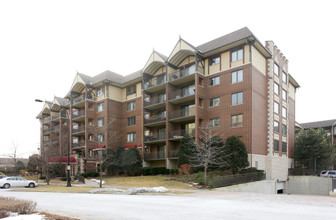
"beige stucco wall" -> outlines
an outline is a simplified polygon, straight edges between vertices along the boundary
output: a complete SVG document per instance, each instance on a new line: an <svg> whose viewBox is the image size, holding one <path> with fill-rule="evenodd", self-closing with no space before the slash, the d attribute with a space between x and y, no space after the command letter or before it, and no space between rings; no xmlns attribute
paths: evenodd
<svg viewBox="0 0 336 220"><path fill-rule="evenodd" d="M218 73L220 70L220 64L216 64L216 65L209 66L209 75L216 73Z"/></svg>
<svg viewBox="0 0 336 220"><path fill-rule="evenodd" d="M114 100L121 101L125 101L121 98L123 98L122 91L123 93L123 89L112 86L109 86L109 98Z"/></svg>
<svg viewBox="0 0 336 220"><path fill-rule="evenodd" d="M266 60L264 56L262 55L261 54L256 48L252 46L252 65L254 66L261 72L265 75L266 75Z"/></svg>
<svg viewBox="0 0 336 220"><path fill-rule="evenodd" d="M245 62L243 63L249 63L250 61L250 60L249 45L245 45L244 48L244 60Z"/></svg>
<svg viewBox="0 0 336 220"><path fill-rule="evenodd" d="M251 154L248 154L248 160L251 167L252 164L252 167L257 167L255 166L256 164L256 160L258 163L258 169L261 170L265 170L266 168L266 155L252 154L252 163L251 160Z"/></svg>
<svg viewBox="0 0 336 220"><path fill-rule="evenodd" d="M295 100L295 89L293 85L289 83L288 89L287 93L288 91L288 96L294 100Z"/></svg>
<svg viewBox="0 0 336 220"><path fill-rule="evenodd" d="M226 52L221 54L221 60L222 70L224 71L230 68L230 51L228 51Z"/></svg>
<svg viewBox="0 0 336 220"><path fill-rule="evenodd" d="M156 76L166 72L166 67L162 67L158 69L154 74L154 76Z"/></svg>

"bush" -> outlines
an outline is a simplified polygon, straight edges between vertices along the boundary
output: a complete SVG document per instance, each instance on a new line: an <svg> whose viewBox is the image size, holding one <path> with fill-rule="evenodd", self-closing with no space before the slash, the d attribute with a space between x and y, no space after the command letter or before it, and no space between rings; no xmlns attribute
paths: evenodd
<svg viewBox="0 0 336 220"><path fill-rule="evenodd" d="M46 176L40 176L40 178L38 179L45 180L46 178Z"/></svg>
<svg viewBox="0 0 336 220"><path fill-rule="evenodd" d="M167 169L164 167L144 167L143 169L142 167L142 172L141 172L143 176L154 175L160 175L177 174L178 172L178 170L176 169Z"/></svg>
<svg viewBox="0 0 336 220"><path fill-rule="evenodd" d="M99 175L99 173L97 172L87 172L89 173L85 173L79 174L85 178L92 177L98 177Z"/></svg>
<svg viewBox="0 0 336 220"><path fill-rule="evenodd" d="M240 170L239 174L253 173L257 172L262 173L265 171L263 170L258 170L258 169L254 167L249 167L251 168L247 168Z"/></svg>
<svg viewBox="0 0 336 220"><path fill-rule="evenodd" d="M0 197L0 218L4 218L9 216L11 212L12 213L25 214L30 214L34 212L35 212L36 204L36 202L25 200L21 200L10 197Z"/></svg>

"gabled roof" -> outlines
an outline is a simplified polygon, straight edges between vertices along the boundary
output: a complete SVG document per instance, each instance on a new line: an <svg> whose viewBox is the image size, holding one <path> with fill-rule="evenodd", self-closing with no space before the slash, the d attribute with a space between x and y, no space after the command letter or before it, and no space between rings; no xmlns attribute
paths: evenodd
<svg viewBox="0 0 336 220"><path fill-rule="evenodd" d="M304 129L317 128L323 128L332 127L333 123L336 128L336 119L332 119L334 120L317 121L316 122L300 123L300 124Z"/></svg>
<svg viewBox="0 0 336 220"><path fill-rule="evenodd" d="M176 44L174 48L168 58L168 62L172 65L176 67L186 58L190 56L195 56L199 51L198 49L186 41L181 38L180 38L178 42Z"/></svg>
<svg viewBox="0 0 336 220"><path fill-rule="evenodd" d="M51 110L55 111L59 111L60 110L60 106L66 106L70 104L70 101L68 99L57 97L55 96L51 106Z"/></svg>
<svg viewBox="0 0 336 220"><path fill-rule="evenodd" d="M166 56L161 54L154 50L153 51L146 64L142 70L142 73L146 73L152 75L160 68L166 65L166 63L168 59Z"/></svg>

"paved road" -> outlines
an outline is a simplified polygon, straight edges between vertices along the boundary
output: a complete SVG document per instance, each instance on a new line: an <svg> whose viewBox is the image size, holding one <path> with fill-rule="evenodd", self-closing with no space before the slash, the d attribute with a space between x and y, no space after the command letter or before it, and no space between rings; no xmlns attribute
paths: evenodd
<svg viewBox="0 0 336 220"><path fill-rule="evenodd" d="M335 219L336 207L336 197L283 195L272 195L245 193L229 193L209 191L184 195L118 195L112 194L58 193L24 192L15 192L8 190L0 189L0 196L13 196L19 198L34 200L38 203L38 209L61 215L83 219L117 219L121 220L128 219L144 219L148 220L167 219L181 219L185 220L192 219L203 219L207 220L220 219L287 219L306 219Z"/></svg>

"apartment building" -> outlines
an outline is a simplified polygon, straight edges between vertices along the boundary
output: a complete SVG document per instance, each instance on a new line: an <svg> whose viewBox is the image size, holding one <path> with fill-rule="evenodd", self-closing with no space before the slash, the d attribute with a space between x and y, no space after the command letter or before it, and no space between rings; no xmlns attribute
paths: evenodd
<svg viewBox="0 0 336 220"><path fill-rule="evenodd" d="M283 181L287 180L287 169L292 166L295 128L295 93L299 85L288 72L288 61L272 41L267 41L264 47L247 27L198 46L194 46L183 39L179 39L169 56L153 51L143 69L132 74L124 76L108 71L93 77L78 73L67 95L62 99L56 98L51 102L46 102L38 117L41 122L41 146L48 146L55 134L62 141L62 132L56 133L56 131L45 133L45 131L59 125L70 125L70 146L73 159L72 173L85 172L97 170L100 165L99 158L104 150L118 146L137 147L143 156L144 166L163 166L169 168L177 168L177 154L180 147L180 141L185 134L198 138L199 128L209 123L223 140L232 135L239 136L245 143L249 157L250 165L266 171L267 178ZM67 146L58 141L59 156L64 156L62 149ZM69 119L62 117L64 106L69 113ZM59 116L58 121L51 120L55 115ZM43 156L43 150L48 148L40 148Z"/></svg>
<svg viewBox="0 0 336 220"><path fill-rule="evenodd" d="M301 129L307 130L310 129L316 129L320 128L324 129L327 133L327 134L331 136L331 144L333 145L335 144L336 132L336 119L334 119L330 120L318 121L303 123L297 123L298 125L296 131L297 134Z"/></svg>

